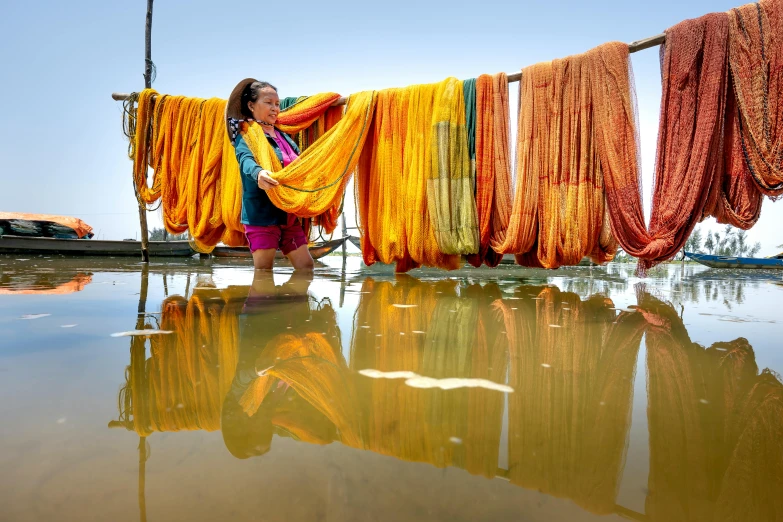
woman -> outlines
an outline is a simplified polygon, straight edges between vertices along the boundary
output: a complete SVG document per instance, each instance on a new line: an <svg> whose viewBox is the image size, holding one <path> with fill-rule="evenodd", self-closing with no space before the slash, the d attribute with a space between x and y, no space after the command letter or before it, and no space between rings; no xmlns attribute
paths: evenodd
<svg viewBox="0 0 783 522"><path fill-rule="evenodd" d="M312 270L314 265L308 249L308 242L300 219L274 206L266 192L279 184L268 171L260 166L242 135L240 128L246 131L256 125L260 126L283 167L296 160L300 152L298 147L289 136L274 127L280 110L280 102L277 90L273 85L250 78L240 82L231 93L226 108L227 130L234 146L241 173L243 192L241 221L244 226L256 270L272 270L276 252L279 248L288 258L296 270Z"/></svg>

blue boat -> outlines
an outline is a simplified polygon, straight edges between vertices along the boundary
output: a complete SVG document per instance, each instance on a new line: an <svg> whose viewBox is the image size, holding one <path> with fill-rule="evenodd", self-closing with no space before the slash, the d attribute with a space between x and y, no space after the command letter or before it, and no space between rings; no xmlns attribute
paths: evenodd
<svg viewBox="0 0 783 522"><path fill-rule="evenodd" d="M761 269L783 269L783 253L767 258L752 258L712 255L685 252L685 256L703 265L713 268Z"/></svg>

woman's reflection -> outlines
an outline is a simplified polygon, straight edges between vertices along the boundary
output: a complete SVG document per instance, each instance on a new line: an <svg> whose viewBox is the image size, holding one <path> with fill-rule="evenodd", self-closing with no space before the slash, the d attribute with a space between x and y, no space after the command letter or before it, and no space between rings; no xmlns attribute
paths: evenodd
<svg viewBox="0 0 783 522"><path fill-rule="evenodd" d="M334 404L348 391L340 383L342 371L347 368L341 352L340 330L337 326L335 311L328 300L319 303L308 294L312 273L296 271L284 285L275 286L271 272L257 271L239 320L239 357L234 378L222 408L222 430L226 448L235 456L241 459L269 452L273 433L321 445L337 439L337 425L347 414Z"/></svg>

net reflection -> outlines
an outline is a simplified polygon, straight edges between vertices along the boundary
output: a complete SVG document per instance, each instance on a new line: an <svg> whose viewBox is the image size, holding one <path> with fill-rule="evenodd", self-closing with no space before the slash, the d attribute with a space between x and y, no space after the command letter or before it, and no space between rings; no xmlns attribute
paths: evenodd
<svg viewBox="0 0 783 522"><path fill-rule="evenodd" d="M621 512L616 500L624 471L639 350L645 338L650 468L645 512L649 520L774 520L783 510L778 494L783 476L783 451L778 443L783 432L783 386L772 372L758 370L752 347L742 338L705 348L691 341L676 308L639 286L634 309L618 311L611 300L599 294L583 300L577 294L552 286L468 284L452 280L425 282L404 275L392 281L364 280L351 334L350 358L346 361L335 311L328 300L319 302L309 294L310 276L295 275L284 286L275 286L271 278L257 277L252 286L197 291L190 299L167 297L158 326L176 333L152 338L149 359L143 347L133 346L126 386L120 394L121 422L144 437L158 431L221 430L226 449L237 458L259 457L272 449L276 435L314 444L338 442L351 447L439 467L457 467L477 476L506 478L516 485L569 499L596 515ZM512 387L513 394L472 386L479 379Z"/></svg>
<svg viewBox="0 0 783 522"><path fill-rule="evenodd" d="M452 281L425 283L404 276L395 283L366 280L362 286L363 298L358 310L352 345L351 365L354 370L373 369L385 372L406 371L435 379L452 378L485 379L504 384L507 370L508 352L501 326L501 316L489 305L502 294L496 285L459 287ZM456 466L492 478L497 472L504 399L500 392L480 388L444 389L418 389L407 385L403 380L369 379L359 376L359 387L367 449L406 460L426 462L439 467Z"/></svg>
<svg viewBox="0 0 783 522"><path fill-rule="evenodd" d="M685 520L708 519L733 520L777 520L783 513L783 504L778 493L783 483L783 450L779 443L783 430L783 385L768 369L759 374L752 348L743 337L727 343L716 343L706 349L691 341L682 322L671 306L641 289L638 296L640 310L647 320L648 422L650 437L650 476L646 510L653 520Z"/></svg>
<svg viewBox="0 0 783 522"><path fill-rule="evenodd" d="M504 314L511 355L509 380L515 391L509 398L509 477L513 483L570 499L594 513L612 513L623 468L630 417L634 369L645 322L639 314L622 312L617 317L611 300L597 296L582 302L577 294L561 292L555 287L523 288L517 292L518 300L504 300L499 304Z"/></svg>
<svg viewBox="0 0 783 522"><path fill-rule="evenodd" d="M219 430L222 399L227 392L233 378L238 356L238 315L248 288L232 287L225 290L198 290L188 301L179 296L170 296L163 301L159 323L147 327L173 331L173 335L152 336L149 340L150 356L147 360L145 343L133 342L131 349L131 361L126 374L126 385L120 391L121 420L125 421L127 427L144 436L159 432L203 429L209 431Z"/></svg>

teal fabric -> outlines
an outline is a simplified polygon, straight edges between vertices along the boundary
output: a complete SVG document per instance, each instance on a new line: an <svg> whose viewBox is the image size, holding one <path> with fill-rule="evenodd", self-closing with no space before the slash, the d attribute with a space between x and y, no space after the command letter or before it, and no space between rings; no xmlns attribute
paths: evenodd
<svg viewBox="0 0 783 522"><path fill-rule="evenodd" d="M471 160L475 161L476 155L475 137L476 131L476 78L463 80L463 87L466 121L466 127L469 151Z"/></svg>
<svg viewBox="0 0 783 522"><path fill-rule="evenodd" d="M285 110L289 108L295 104L298 98L299 97L287 97L280 100L280 107L281 111Z"/></svg>
<svg viewBox="0 0 783 522"><path fill-rule="evenodd" d="M257 226L285 225L287 221L287 213L273 205L266 192L258 187L258 174L261 170L243 137L238 135L235 142L235 152L240 168L243 194L242 201L241 223L248 225ZM283 162L282 153L279 147L273 138L267 137L281 163ZM300 149L296 144L286 133L280 132L295 152L299 155Z"/></svg>

